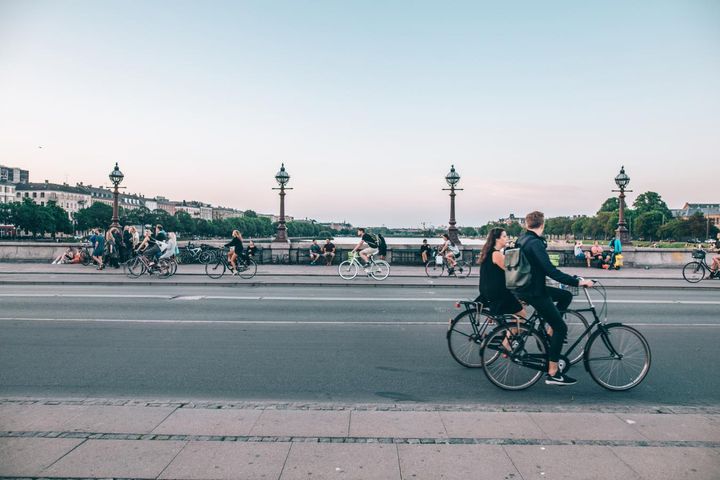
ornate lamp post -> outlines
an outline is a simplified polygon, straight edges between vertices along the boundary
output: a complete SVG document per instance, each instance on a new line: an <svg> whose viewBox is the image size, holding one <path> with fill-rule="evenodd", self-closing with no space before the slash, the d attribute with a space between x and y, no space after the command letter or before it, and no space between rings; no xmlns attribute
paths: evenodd
<svg viewBox="0 0 720 480"><path fill-rule="evenodd" d="M616 176L614 180L619 189L620 190L611 190L614 192L619 192L619 215L618 226L616 230L616 235L621 241L622 245L631 245L631 240L624 216L625 202L625 192L633 192L630 190L625 190L631 180L625 172L624 167L622 165L620 173Z"/></svg>
<svg viewBox="0 0 720 480"><path fill-rule="evenodd" d="M276 181L281 186L278 188L273 188L273 190L280 190L280 216L277 229L276 237L273 241L273 243L280 242L288 243L285 221L285 209L284 204L285 190L292 190L292 188L285 188L290 179L290 175L286 171L283 163L279 172L275 176Z"/></svg>
<svg viewBox="0 0 720 480"><path fill-rule="evenodd" d="M113 214L111 223L110 227L119 228L119 209L118 205L119 193L119 185L124 178L123 174L120 170L117 161L114 170L110 173L109 178L112 183L114 187L113 196Z"/></svg>
<svg viewBox="0 0 720 480"><path fill-rule="evenodd" d="M456 226L455 213L455 190L460 191L464 189L454 188L459 182L461 177L456 171L453 164L451 166L451 170L445 177L447 184L451 187L448 189L442 189L446 191L450 190L450 218L449 222L448 235L453 243L457 245L461 244L459 237L459 232Z"/></svg>

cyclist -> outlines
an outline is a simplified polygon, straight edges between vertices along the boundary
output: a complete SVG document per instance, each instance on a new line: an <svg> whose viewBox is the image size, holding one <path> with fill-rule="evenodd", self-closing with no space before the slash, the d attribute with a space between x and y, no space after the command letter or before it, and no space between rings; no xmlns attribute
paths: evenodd
<svg viewBox="0 0 720 480"><path fill-rule="evenodd" d="M353 252L358 251L363 262L363 266L367 268L369 261L369 257L378 253L378 238L374 235L367 233L364 228L357 228L357 236L361 237L358 243L352 251ZM368 247L362 248L364 243Z"/></svg>
<svg viewBox="0 0 720 480"><path fill-rule="evenodd" d="M223 246L230 249L228 253L228 260L231 264L231 268L233 271L233 275L237 275L237 261L238 257L242 254L243 250L243 241L242 234L237 230L233 230L231 239L228 243Z"/></svg>
<svg viewBox="0 0 720 480"><path fill-rule="evenodd" d="M713 258L712 263L710 269L710 278L717 276L720 269L720 255L718 255ZM716 239L714 243L714 249L720 254L720 233L718 233Z"/></svg>
<svg viewBox="0 0 720 480"><path fill-rule="evenodd" d="M150 261L149 267L155 267L155 262L160 256L161 252L161 248L158 242L163 242L167 241L167 235L162 225L158 224L155 228L155 232L153 236L150 226L146 226L144 239L139 248Z"/></svg>
<svg viewBox="0 0 720 480"><path fill-rule="evenodd" d="M516 292L520 299L533 306L538 313L553 330L548 353L549 363L545 383L551 385L571 385L578 382L574 379L558 372L558 363L563 343L567 333L567 327L562 318L560 311L567 309L572 300L572 294L565 290L546 286L546 276L566 285L575 286L591 287L594 282L563 273L552 264L547 253L547 242L542 236L545 225L543 212L535 211L526 215L526 233L518 239L517 244L521 249L531 266L531 282L524 290Z"/></svg>
<svg viewBox="0 0 720 480"><path fill-rule="evenodd" d="M526 313L523 307L517 299L505 285L504 249L508 242L508 236L505 229L497 227L491 229L481 252L479 261L480 265L480 295L477 300L487 304L493 315L512 314L526 318Z"/></svg>
<svg viewBox="0 0 720 480"><path fill-rule="evenodd" d="M454 275L454 270L457 265L456 256L460 254L459 248L452 242L447 234L442 234L443 243L437 253L444 256L448 262L448 275Z"/></svg>

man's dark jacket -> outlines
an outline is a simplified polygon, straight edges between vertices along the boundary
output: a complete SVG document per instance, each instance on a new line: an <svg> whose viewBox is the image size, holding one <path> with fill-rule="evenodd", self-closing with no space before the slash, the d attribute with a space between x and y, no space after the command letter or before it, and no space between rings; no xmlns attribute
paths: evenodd
<svg viewBox="0 0 720 480"><path fill-rule="evenodd" d="M518 239L517 243L522 249L531 266L531 272L532 280L530 285L521 291L516 292L522 296L547 296L545 281L546 276L551 278L563 284L574 286L579 286L579 278L564 273L555 267L551 262L547 253L547 241L532 231L528 231Z"/></svg>

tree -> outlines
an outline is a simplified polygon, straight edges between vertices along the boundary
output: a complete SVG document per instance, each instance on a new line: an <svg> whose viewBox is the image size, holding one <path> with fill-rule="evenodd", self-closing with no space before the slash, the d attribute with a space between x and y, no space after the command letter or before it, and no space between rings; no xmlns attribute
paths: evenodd
<svg viewBox="0 0 720 480"><path fill-rule="evenodd" d="M244 216L250 218L257 218L257 214L255 211L251 210L247 210L244 212Z"/></svg>
<svg viewBox="0 0 720 480"><path fill-rule="evenodd" d="M657 238L659 229L662 225L663 219L662 214L658 211L647 211L649 212L640 213L634 221L635 235L651 241Z"/></svg>
<svg viewBox="0 0 720 480"><path fill-rule="evenodd" d="M73 226L68 216L68 213L64 209L57 205L56 201L50 200L47 204L44 208L45 208L53 220L53 226L51 230L53 238L56 233L62 233L69 234L73 232Z"/></svg>
<svg viewBox="0 0 720 480"><path fill-rule="evenodd" d="M478 235L478 234L475 228L471 227L464 227L460 228L460 234L463 236L470 237L474 237Z"/></svg>
<svg viewBox="0 0 720 480"><path fill-rule="evenodd" d="M649 191L638 196L633 204L638 214L656 211L665 216L666 221L672 219L672 214L666 204L658 193Z"/></svg>
<svg viewBox="0 0 720 480"><path fill-rule="evenodd" d="M619 201L618 197L610 197L602 204L598 213L603 212L617 212L619 209Z"/></svg>
<svg viewBox="0 0 720 480"><path fill-rule="evenodd" d="M94 228L107 228L112 220L112 207L104 203L97 202L88 207L80 210L75 214L75 218L79 230L84 231Z"/></svg>

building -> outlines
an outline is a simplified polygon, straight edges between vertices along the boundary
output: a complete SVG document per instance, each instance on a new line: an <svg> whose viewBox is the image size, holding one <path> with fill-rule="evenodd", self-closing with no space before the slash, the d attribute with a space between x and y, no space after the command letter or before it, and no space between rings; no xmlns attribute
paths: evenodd
<svg viewBox="0 0 720 480"><path fill-rule="evenodd" d="M16 185L8 181L0 180L0 204L11 203L16 201Z"/></svg>
<svg viewBox="0 0 720 480"><path fill-rule="evenodd" d="M240 218L244 216L244 212L235 209L223 207L212 208L212 220L222 220L232 218Z"/></svg>
<svg viewBox="0 0 720 480"><path fill-rule="evenodd" d="M156 196L154 202L156 207L154 208L147 207L152 211L157 209L162 210L166 212L171 215L175 215L176 211L176 207L175 203L166 198L162 196ZM148 203L146 200L146 206Z"/></svg>
<svg viewBox="0 0 720 480"><path fill-rule="evenodd" d="M330 222L328 223L318 223L321 227L329 229L329 230L338 231L346 229L351 229L352 225L348 223Z"/></svg>
<svg viewBox="0 0 720 480"><path fill-rule="evenodd" d="M671 210L673 215L678 218L687 219L696 213L702 213L704 217L708 219L712 225L719 226L720 228L720 204L698 203L685 203L685 205L680 209Z"/></svg>
<svg viewBox="0 0 720 480"><path fill-rule="evenodd" d="M512 213L506 218L500 218L497 223L508 225L508 226L514 223L516 223L524 227L525 225L525 218L523 217L517 217Z"/></svg>
<svg viewBox="0 0 720 480"><path fill-rule="evenodd" d="M71 186L66 183L60 184L49 183L47 180L43 183L32 183L16 184L15 201L21 201L26 198L31 198L36 204L45 205L50 201L53 201L60 207L66 210L70 219L74 213L81 209L90 206L92 202L92 197L87 189L79 186Z"/></svg>
<svg viewBox="0 0 720 480"><path fill-rule="evenodd" d="M29 183L29 171L13 167L9 167L0 165L0 181L6 181L15 184L25 183Z"/></svg>

